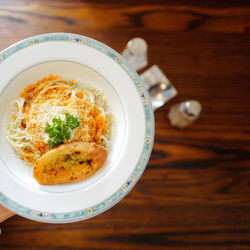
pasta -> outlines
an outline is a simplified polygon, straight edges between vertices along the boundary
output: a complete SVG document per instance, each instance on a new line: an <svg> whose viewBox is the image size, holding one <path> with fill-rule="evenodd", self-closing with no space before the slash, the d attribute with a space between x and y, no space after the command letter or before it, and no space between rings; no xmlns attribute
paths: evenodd
<svg viewBox="0 0 250 250"><path fill-rule="evenodd" d="M62 143L84 142L95 143L106 149L110 148L109 147L111 128L113 121L112 116L108 111L107 105L103 96L98 90L89 88L81 88L76 82L63 79L58 76L51 75L41 79L34 84L28 85L22 92L14 102L14 110L6 128L7 140L21 158L32 166L41 157L52 149L51 145L58 146L54 140L52 144L53 130L51 133L48 128L52 128L52 121L56 121L62 124L63 131L67 134ZM73 118L79 122L77 127L73 129L70 128L71 124L67 125L67 118L70 122Z"/></svg>

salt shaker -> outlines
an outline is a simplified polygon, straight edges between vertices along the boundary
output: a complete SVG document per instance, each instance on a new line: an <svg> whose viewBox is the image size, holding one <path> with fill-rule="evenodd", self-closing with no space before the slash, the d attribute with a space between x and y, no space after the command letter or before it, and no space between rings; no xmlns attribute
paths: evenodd
<svg viewBox="0 0 250 250"><path fill-rule="evenodd" d="M143 82L149 93L153 109L155 110L162 106L163 105L168 101L177 95L177 91L166 76L157 65L154 65L146 71L141 74L140 76Z"/></svg>
<svg viewBox="0 0 250 250"><path fill-rule="evenodd" d="M126 47L122 53L123 57L128 61L133 68L137 71L141 69L146 66L147 66L148 62L147 57L147 51L148 47L146 42L144 39L137 37L132 39L127 43Z"/></svg>
<svg viewBox="0 0 250 250"><path fill-rule="evenodd" d="M200 114L202 107L201 109L201 104L196 100L190 100L188 101L173 105L170 109L168 116L171 124L172 125L175 127L181 128L185 128L198 118Z"/></svg>

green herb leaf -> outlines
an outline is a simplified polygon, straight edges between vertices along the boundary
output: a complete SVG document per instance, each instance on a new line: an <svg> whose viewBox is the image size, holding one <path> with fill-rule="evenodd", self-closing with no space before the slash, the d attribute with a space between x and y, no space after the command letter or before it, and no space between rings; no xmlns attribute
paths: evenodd
<svg viewBox="0 0 250 250"><path fill-rule="evenodd" d="M52 125L51 125L48 123L46 123L45 130L46 133L48 133L50 139L48 141L48 146L51 148L57 147L58 145L63 144L65 140L69 140L70 138L70 133L73 129L77 128L80 124L79 120L75 117L74 116L67 113L65 114L66 118L65 121L64 121L59 118L53 118L52 121Z"/></svg>
<svg viewBox="0 0 250 250"><path fill-rule="evenodd" d="M80 124L77 118L76 118L72 115L71 115L68 113L65 114L66 118L66 125L72 129L72 130L79 126Z"/></svg>

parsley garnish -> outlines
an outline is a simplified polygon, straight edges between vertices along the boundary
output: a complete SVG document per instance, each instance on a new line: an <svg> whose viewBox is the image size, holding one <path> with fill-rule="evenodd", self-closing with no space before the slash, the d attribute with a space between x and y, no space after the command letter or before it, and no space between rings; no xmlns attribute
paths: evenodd
<svg viewBox="0 0 250 250"><path fill-rule="evenodd" d="M70 138L70 130L72 130L78 127L80 124L78 119L68 113L66 113L65 116L66 116L66 120L64 121L59 118L53 118L52 120L52 124L51 126L48 122L46 123L45 132L48 133L50 139L48 141L48 146L51 148L57 147L58 145L63 144L65 140L69 140Z"/></svg>

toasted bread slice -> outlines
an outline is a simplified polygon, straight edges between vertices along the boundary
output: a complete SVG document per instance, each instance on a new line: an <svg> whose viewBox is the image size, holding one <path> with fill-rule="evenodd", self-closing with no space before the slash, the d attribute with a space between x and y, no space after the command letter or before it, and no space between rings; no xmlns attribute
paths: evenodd
<svg viewBox="0 0 250 250"><path fill-rule="evenodd" d="M72 143L64 144L55 149L50 151L35 162L33 173L33 175L40 185L50 185L63 183L75 181L85 178L89 176L97 170L104 165L107 157L107 151L103 148L95 143L81 142L74 142Z"/></svg>

